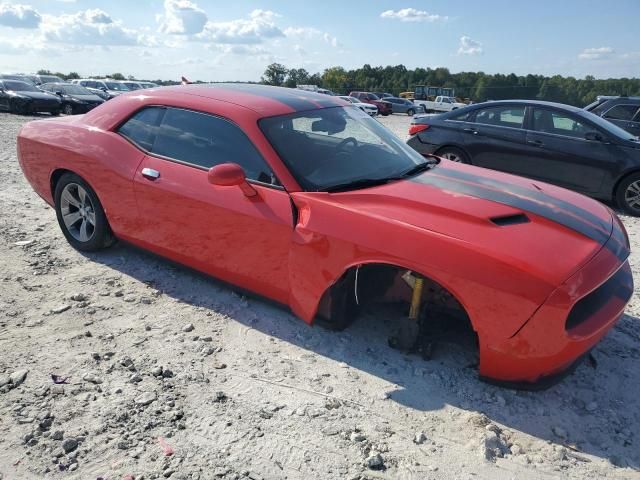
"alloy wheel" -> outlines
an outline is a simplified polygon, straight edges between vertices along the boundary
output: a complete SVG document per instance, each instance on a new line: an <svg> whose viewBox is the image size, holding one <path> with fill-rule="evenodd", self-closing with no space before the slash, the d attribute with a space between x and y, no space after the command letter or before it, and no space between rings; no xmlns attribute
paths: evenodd
<svg viewBox="0 0 640 480"><path fill-rule="evenodd" d="M628 206L630 208L634 210L640 210L640 179L629 184L625 192L625 202Z"/></svg>
<svg viewBox="0 0 640 480"><path fill-rule="evenodd" d="M457 162L461 162L461 160L462 160L460 156L453 152L446 152L440 156L451 161Z"/></svg>
<svg viewBox="0 0 640 480"><path fill-rule="evenodd" d="M70 183L63 188L60 200L60 205L62 217L65 226L70 235L75 239L81 242L87 242L92 238L95 232L96 224L96 217L94 207L90 197L85 189L81 186L75 183Z"/></svg>
<svg viewBox="0 0 640 480"><path fill-rule="evenodd" d="M70 104L66 104L63 108L63 113L67 115L73 115L73 108Z"/></svg>

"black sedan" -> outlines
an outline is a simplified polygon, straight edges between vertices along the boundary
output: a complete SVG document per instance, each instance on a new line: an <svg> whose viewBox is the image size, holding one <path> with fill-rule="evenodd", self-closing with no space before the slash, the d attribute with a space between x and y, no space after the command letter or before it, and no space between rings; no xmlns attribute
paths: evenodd
<svg viewBox="0 0 640 480"><path fill-rule="evenodd" d="M79 85L68 83L48 83L40 86L42 90L56 94L62 100L62 112L68 115L85 113L99 105L104 104L104 100L94 93Z"/></svg>
<svg viewBox="0 0 640 480"><path fill-rule="evenodd" d="M452 160L511 173L559 185L605 201L614 201L629 214L640 215L640 140L619 127L589 112L563 104L537 101L514 101L490 102L472 105L454 111L436 115L421 115L414 117L410 128L408 144L422 154L433 154Z"/></svg>
<svg viewBox="0 0 640 480"><path fill-rule="evenodd" d="M0 110L5 110L13 113L24 114L40 112L48 112L54 115L59 115L61 110L62 102L56 95L40 90L32 84L20 81L8 80L0 80Z"/></svg>

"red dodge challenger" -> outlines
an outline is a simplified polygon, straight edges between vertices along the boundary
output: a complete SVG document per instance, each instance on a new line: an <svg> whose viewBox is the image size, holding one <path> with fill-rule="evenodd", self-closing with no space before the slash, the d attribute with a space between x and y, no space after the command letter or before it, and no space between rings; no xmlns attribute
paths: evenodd
<svg viewBox="0 0 640 480"><path fill-rule="evenodd" d="M594 346L620 318L633 291L628 238L620 221L610 209L584 196L551 185L432 157L422 157L364 112L335 97L298 90L255 85L223 84L157 88L121 95L84 115L35 121L25 124L18 137L18 157L24 174L36 192L55 209L62 232L73 247L87 252L107 247L119 238L287 306L310 325L316 318L333 328L343 328L368 304L387 301L399 306L397 345L426 352L440 340L470 333L478 347L480 377L494 382L522 386L543 385L559 377Z"/></svg>

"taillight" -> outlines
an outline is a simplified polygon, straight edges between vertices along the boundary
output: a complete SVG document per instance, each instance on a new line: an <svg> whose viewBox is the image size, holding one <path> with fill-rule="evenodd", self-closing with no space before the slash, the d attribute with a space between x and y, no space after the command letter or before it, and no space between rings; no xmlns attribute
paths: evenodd
<svg viewBox="0 0 640 480"><path fill-rule="evenodd" d="M409 135L414 135L420 132L427 130L430 126L431 125L425 124L411 124L409 131Z"/></svg>

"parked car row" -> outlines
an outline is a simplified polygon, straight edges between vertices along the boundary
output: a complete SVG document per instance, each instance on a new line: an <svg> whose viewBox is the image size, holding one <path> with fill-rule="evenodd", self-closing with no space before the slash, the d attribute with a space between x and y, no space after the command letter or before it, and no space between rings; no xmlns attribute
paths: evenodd
<svg viewBox="0 0 640 480"><path fill-rule="evenodd" d="M622 97L608 100L586 109L551 102L507 100L487 102L468 106L442 114L415 116L410 127L408 144L423 155L435 155L454 161L511 173L554 184L606 201L614 201L627 212L634 215L640 215L640 141L637 136L609 121L606 116L615 114L636 120L640 106L637 100Z"/></svg>
<svg viewBox="0 0 640 480"><path fill-rule="evenodd" d="M126 81L119 81L107 79L75 79L70 82L66 82L58 76L44 75L0 74L0 110L21 114L25 114L43 112L57 115L61 113L70 114L85 113L106 101L128 91L157 87L157 84L150 82Z"/></svg>

